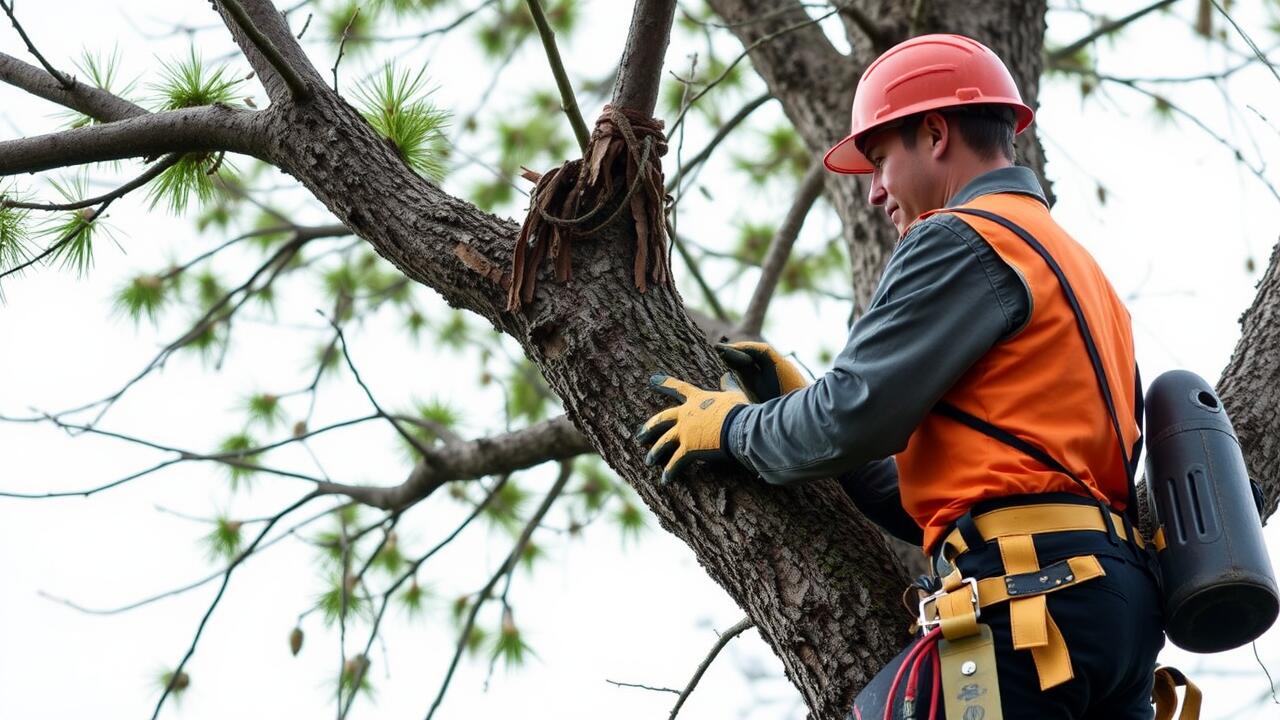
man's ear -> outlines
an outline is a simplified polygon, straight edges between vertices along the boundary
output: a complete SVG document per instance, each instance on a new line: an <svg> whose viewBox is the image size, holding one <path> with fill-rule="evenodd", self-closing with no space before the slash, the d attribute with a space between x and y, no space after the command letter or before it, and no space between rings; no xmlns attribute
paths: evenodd
<svg viewBox="0 0 1280 720"><path fill-rule="evenodd" d="M929 143L930 153L934 160L941 159L949 145L949 125L943 115L937 112L930 112L925 116L921 125L921 129L925 136L924 138Z"/></svg>

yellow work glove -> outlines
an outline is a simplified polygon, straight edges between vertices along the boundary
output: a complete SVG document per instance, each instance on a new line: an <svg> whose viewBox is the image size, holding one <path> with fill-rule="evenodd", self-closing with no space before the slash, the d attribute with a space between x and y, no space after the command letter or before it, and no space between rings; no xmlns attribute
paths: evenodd
<svg viewBox="0 0 1280 720"><path fill-rule="evenodd" d="M734 408L748 404L748 399L741 390L734 388L730 382L727 388L719 391L705 390L663 374L656 374L650 377L650 389L676 399L682 404L655 413L643 426L636 437L639 442L652 448L646 456L646 463L653 466L665 465L660 481L664 485L679 474L694 460L731 460L732 456L725 445L726 420Z"/></svg>
<svg viewBox="0 0 1280 720"><path fill-rule="evenodd" d="M809 382L795 365L780 354L769 344L761 342L716 343L715 348L724 363L729 367L752 402L763 402L789 393L807 386Z"/></svg>

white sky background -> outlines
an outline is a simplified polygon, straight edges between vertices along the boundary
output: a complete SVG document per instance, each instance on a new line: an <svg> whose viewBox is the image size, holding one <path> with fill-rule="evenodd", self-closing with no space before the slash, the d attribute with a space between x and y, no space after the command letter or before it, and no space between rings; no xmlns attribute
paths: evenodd
<svg viewBox="0 0 1280 720"><path fill-rule="evenodd" d="M111 618L83 615L36 595L40 589L94 607L114 606L183 584L213 571L197 542L207 527L155 511L157 505L203 516L224 509L241 518L273 512L307 491L305 484L261 477L252 493L229 496L218 468L184 465L89 499L0 502L0 718L148 718L157 695L157 675L179 661L215 586ZM1221 147L1186 121L1154 122L1149 100L1118 86L1084 104L1070 81L1046 80L1038 119L1059 201L1054 213L1096 256L1132 309L1144 378L1181 366L1216 381L1238 338L1237 318L1251 301L1257 276L1244 268L1248 256L1264 269L1280 225L1280 203ZM721 630L743 616L680 543L656 527L625 549L613 525L601 521L572 543L544 529L536 539L552 555L535 575L519 574L512 591L516 617L537 655L523 671L496 671L485 692L486 662L463 661L438 717L664 718L675 696L607 684L611 680L681 688ZM149 210L139 192L109 210L122 251L102 242L87 280L49 268L5 283L6 304L0 309L0 414L63 409L112 392L182 329L183 313L139 330L110 311L110 299L124 279L210 247L226 236L196 234L190 221ZM320 717L333 713L331 682L340 658L337 635L309 616L302 655L291 658L285 640L297 617L323 588L308 546L287 540L239 568L189 667L193 686L167 718ZM242 426L241 401L254 391L283 392L300 386L316 336L316 289L292 279L279 311L286 328L246 321L221 373L181 354L112 409L104 427L195 449L207 449ZM185 52L186 40L142 37L177 21L200 26L218 21L206 2L23 2L17 8L25 27L54 64L66 69L82 49L123 51L124 76L152 80L157 61ZM350 333L354 360L384 404L437 396L465 410L464 435L500 430L501 395L475 386L475 356L451 357L405 343L395 318L383 313ZM0 489L29 492L94 486L162 459L157 454L94 438L70 439L52 429L0 424ZM358 700L352 717L419 718L426 714L452 650L454 631L441 610L423 624L392 615L373 654L374 703ZM778 661L752 630L723 652L681 714L689 718L803 717ZM1233 114L1212 85L1171 89L1171 98L1244 147L1252 162L1280 156L1277 135L1244 105L1280 124L1280 81L1258 68L1239 73L1229 84ZM786 188L742 188L723 147L701 177L713 199L690 192L681 207L680 232L725 250L733 244L739 219L778 220L791 202ZM1154 15L1126 33L1123 43L1103 52L1103 71L1132 76L1197 74L1235 61L1193 39L1182 20ZM1208 696L1206 718L1247 717L1235 710L1266 691L1266 682L1248 647L1210 657L1166 651L1163 661L1193 672ZM848 308L837 302L778 299L765 332L817 371L819 350L840 348ZM399 483L407 468L391 434L370 426L315 446L331 476L351 482ZM429 70L440 105L466 115L489 78L466 28L402 58L412 65L433 54ZM422 577L448 598L478 589L510 547L506 536L476 529L427 565ZM584 2L582 27L561 47L573 78L598 77L625 39L629 2ZM52 130L58 108L7 87L0 89L0 139ZM437 498L411 511L400 525L401 545L408 551L435 543L460 518L458 505ZM530 43L498 86L490 110L511 110L529 83L552 87L540 46ZM316 425L369 412L363 397L345 373L322 387ZM837 233L835 219L826 212L812 214L799 245L812 250ZM1049 37L1066 42L1087 30L1079 15L1054 13ZM1273 674L1280 670L1280 631L1271 631L1257 645ZM1264 48L1272 39L1256 9L1239 9L1239 17ZM343 62L344 90L375 65L373 56ZM225 32L197 36L206 58L229 49ZM0 49L30 61L8 24L0 22ZM474 169L445 181L446 190L463 195L477 176ZM467 151L486 156L487 134L453 138ZM281 452L271 464L312 470L305 455ZM685 156L701 149L711 130L690 127ZM687 68L689 47L672 45L667 69ZM768 128L781 114L770 104L753 116L753 127ZM750 284L721 296L728 306L744 305ZM332 61L326 48L307 46L326 76ZM530 487L539 499L551 480L545 471ZM349 632L349 654L364 642L365 629ZM747 154L751 135L742 131L731 149ZM1099 205L1095 177L1108 189L1107 203ZM245 89L265 106L265 95L252 83ZM1280 537L1272 526L1268 541L1280 553ZM440 17L402 31L440 25ZM325 221L312 209L301 221ZM730 269L706 264L712 277Z"/></svg>

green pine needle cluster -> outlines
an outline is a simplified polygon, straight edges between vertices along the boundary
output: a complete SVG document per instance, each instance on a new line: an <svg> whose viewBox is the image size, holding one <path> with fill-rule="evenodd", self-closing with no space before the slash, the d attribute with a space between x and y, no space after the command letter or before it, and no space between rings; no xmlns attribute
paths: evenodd
<svg viewBox="0 0 1280 720"><path fill-rule="evenodd" d="M168 298L167 291L169 287L162 276L151 274L142 274L132 278L117 291L113 306L117 312L128 317L136 324L140 323L144 318L153 323L157 322L160 311Z"/></svg>
<svg viewBox="0 0 1280 720"><path fill-rule="evenodd" d="M224 560L229 561L234 559L240 552L242 545L242 522L224 517L217 517L213 529L203 540L208 558L212 561Z"/></svg>
<svg viewBox="0 0 1280 720"><path fill-rule="evenodd" d="M189 687L190 683L190 677L184 670L175 674L173 670L165 670L159 674L156 679L158 687L160 691L169 690L171 697L180 702L182 697Z"/></svg>
<svg viewBox="0 0 1280 720"><path fill-rule="evenodd" d="M226 66L207 67L193 45L189 49L189 56L173 61L161 61L160 71L161 81L149 85L156 96L156 102L159 110L172 110L217 104L237 105L236 94L242 79L230 77Z"/></svg>
<svg viewBox="0 0 1280 720"><path fill-rule="evenodd" d="M28 261L34 256L30 247L30 233L27 221L31 211L24 209L0 206L0 272L8 271ZM17 200L21 197L12 186L0 186L0 198Z"/></svg>
<svg viewBox="0 0 1280 720"><path fill-rule="evenodd" d="M93 54L86 50L74 64L82 77L87 78L88 82L96 87L124 98L134 90L137 80L132 80L123 86L119 86L119 75L120 55L119 48L115 46L110 53ZM69 128L78 128L98 123L96 119L83 113L71 111L63 114Z"/></svg>
<svg viewBox="0 0 1280 720"><path fill-rule="evenodd" d="M250 481L257 471L253 468L244 466L256 464L261 454L246 452L259 446L257 441L246 432L240 432L225 438L219 445L218 450L219 454L235 454L230 458L241 464L224 464L228 472L232 491L238 490L242 487L247 488Z"/></svg>
<svg viewBox="0 0 1280 720"><path fill-rule="evenodd" d="M370 616L371 603L368 597L358 591L357 584L352 576L347 576L345 598L341 573L333 576L331 587L317 598L316 606L321 612L324 621L327 626L333 626L341 619L348 620L353 617L366 618Z"/></svg>
<svg viewBox="0 0 1280 720"><path fill-rule="evenodd" d="M220 194L219 181L232 170L221 153L191 153L182 157L153 181L148 196L152 208L162 204L174 215L180 215L186 212L193 195L201 206L209 206Z"/></svg>
<svg viewBox="0 0 1280 720"><path fill-rule="evenodd" d="M485 507L482 514L492 525L512 533L516 533L521 529L523 520L521 516L531 497L528 491L517 484L514 480L510 480L500 487L493 497Z"/></svg>
<svg viewBox="0 0 1280 720"><path fill-rule="evenodd" d="M501 627L492 644L492 659L502 661L505 670L509 670L522 666L529 655L535 655L524 640L509 610L504 611Z"/></svg>
<svg viewBox="0 0 1280 720"><path fill-rule="evenodd" d="M425 67L414 74L407 69L398 72L393 63L386 63L381 73L357 87L356 93L364 117L377 132L392 143L403 160L415 171L437 182L444 177L446 144L444 132L450 116L446 110L439 109L426 98L431 94L426 86Z"/></svg>
<svg viewBox="0 0 1280 720"><path fill-rule="evenodd" d="M812 161L810 154L799 135L790 125L778 125L762 134L755 153L750 156L734 155L733 162L735 169L745 173L753 185L760 187L771 181L779 180L779 172L783 173L782 178L788 182L800 179L807 170Z"/></svg>
<svg viewBox="0 0 1280 720"><path fill-rule="evenodd" d="M155 96L155 104L159 110L172 110L217 104L238 106L237 93L242 79L230 77L226 66L207 67L192 45L187 57L172 61L161 61L160 80L150 86ZM186 156L155 180L149 195L153 207L163 202L174 215L184 213L193 193L202 205L209 203L217 194L215 176L224 171L222 156L214 153L194 153Z"/></svg>
<svg viewBox="0 0 1280 720"><path fill-rule="evenodd" d="M370 698L373 694L373 687L369 678L369 660L366 655L361 654L350 657L344 662L339 681L341 692L345 697L356 691Z"/></svg>
<svg viewBox="0 0 1280 720"><path fill-rule="evenodd" d="M250 396L245 402L245 407L251 424L255 424L269 430L283 424L285 420L285 414L278 395L267 393L257 393Z"/></svg>
<svg viewBox="0 0 1280 720"><path fill-rule="evenodd" d="M614 519L618 526L624 543L638 540L647 527L647 523L644 514L637 505L629 500L623 500L614 514Z"/></svg>
<svg viewBox="0 0 1280 720"><path fill-rule="evenodd" d="M415 576L406 589L396 596L399 603L409 618L414 619L422 617L428 609L428 603L434 596L432 588L428 585L420 584Z"/></svg>
<svg viewBox="0 0 1280 720"><path fill-rule="evenodd" d="M525 358L521 358L514 367L512 376L507 384L508 394L508 411L511 416L530 422L535 422L543 419L548 415L551 393L539 369Z"/></svg>
<svg viewBox="0 0 1280 720"><path fill-rule="evenodd" d="M48 218L38 227L37 234L49 238L49 242L57 246L46 259L49 264L57 263L64 269L74 270L77 276L84 277L93 266L94 242L100 237L114 238L113 230L101 218L98 207L87 207L59 213ZM88 196L87 174L82 172L60 180L51 180L52 187L65 202L77 202Z"/></svg>

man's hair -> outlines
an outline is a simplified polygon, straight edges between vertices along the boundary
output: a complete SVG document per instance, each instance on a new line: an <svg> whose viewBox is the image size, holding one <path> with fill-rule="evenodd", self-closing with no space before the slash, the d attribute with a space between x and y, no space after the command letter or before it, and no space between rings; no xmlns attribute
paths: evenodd
<svg viewBox="0 0 1280 720"><path fill-rule="evenodd" d="M1015 115L1013 109L1007 106L990 104L979 104L953 109L945 109L940 111L969 147L983 160L993 159L999 154L1012 163L1015 158L1014 144L1015 126ZM926 113L920 113L905 118L899 130L903 144L908 149L914 149L918 130Z"/></svg>

